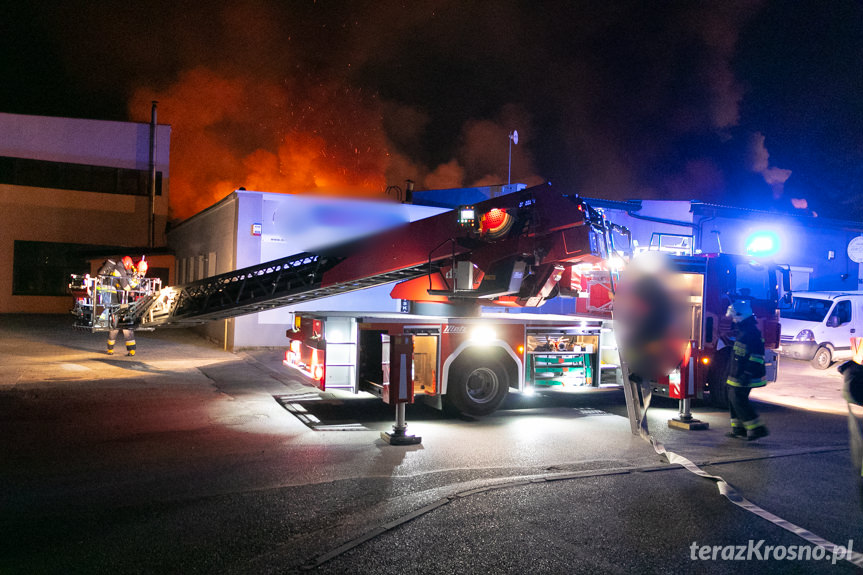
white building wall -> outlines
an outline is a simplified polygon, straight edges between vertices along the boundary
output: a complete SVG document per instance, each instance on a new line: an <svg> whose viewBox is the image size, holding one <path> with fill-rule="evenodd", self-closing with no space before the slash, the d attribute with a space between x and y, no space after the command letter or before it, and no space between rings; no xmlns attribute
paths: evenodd
<svg viewBox="0 0 863 575"><path fill-rule="evenodd" d="M140 123L36 116L0 113L0 155L21 158L144 170L149 167L149 152L150 124ZM165 181L168 175L171 127L167 125L158 125L157 130L156 169L164 173Z"/></svg>

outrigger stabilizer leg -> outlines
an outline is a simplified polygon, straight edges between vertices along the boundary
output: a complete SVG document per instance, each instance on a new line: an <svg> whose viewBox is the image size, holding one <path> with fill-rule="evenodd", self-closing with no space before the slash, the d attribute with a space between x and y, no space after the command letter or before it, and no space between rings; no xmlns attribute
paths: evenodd
<svg viewBox="0 0 863 575"><path fill-rule="evenodd" d="M388 443L392 445L412 445L421 444L422 437L406 434L407 425L405 419L406 403L396 403L396 421L392 433L386 432L381 432L381 438Z"/></svg>

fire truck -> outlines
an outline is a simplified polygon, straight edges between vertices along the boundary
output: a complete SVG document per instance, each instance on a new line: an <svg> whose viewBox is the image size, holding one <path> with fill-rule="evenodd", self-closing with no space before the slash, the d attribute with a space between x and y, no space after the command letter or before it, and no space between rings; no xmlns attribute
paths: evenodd
<svg viewBox="0 0 863 575"><path fill-rule="evenodd" d="M397 314L332 312L296 314L287 335L290 340L284 363L300 372L322 390L337 389L376 394L388 402L393 399L387 362L392 336L411 338L411 376L398 399L412 401L416 394L439 408L447 404L463 414L482 416L496 411L510 390L529 392L541 387L595 389L602 386L603 350L614 346L610 314L553 315L510 312L539 308L549 299L570 293L572 269L607 269L607 261L618 252L615 237L626 238L627 231L612 224L577 196L564 194L550 186L541 186L512 193L415 222L404 228L382 236L353 251L350 257L325 275L324 283L339 283L349 278L409 269L418 272L395 285L390 296L402 301L406 313ZM487 311L491 308L511 313Z"/></svg>

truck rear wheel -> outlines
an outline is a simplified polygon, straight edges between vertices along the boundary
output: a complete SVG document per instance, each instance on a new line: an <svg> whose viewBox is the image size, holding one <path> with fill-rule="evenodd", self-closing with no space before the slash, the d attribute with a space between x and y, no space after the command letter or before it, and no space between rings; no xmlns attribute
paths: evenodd
<svg viewBox="0 0 863 575"><path fill-rule="evenodd" d="M814 356L810 362L813 367L820 370L824 370L830 367L832 363L832 354L830 349L825 346L821 346L816 351Z"/></svg>
<svg viewBox="0 0 863 575"><path fill-rule="evenodd" d="M460 413L472 416L484 416L496 411L507 395L510 381L507 371L498 361L483 361L469 363L450 373L454 376L450 381L446 395L447 401Z"/></svg>

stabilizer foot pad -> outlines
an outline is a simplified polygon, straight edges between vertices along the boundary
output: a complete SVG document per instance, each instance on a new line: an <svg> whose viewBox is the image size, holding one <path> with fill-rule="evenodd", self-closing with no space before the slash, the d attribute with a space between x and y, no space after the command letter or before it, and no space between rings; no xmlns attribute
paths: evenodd
<svg viewBox="0 0 863 575"><path fill-rule="evenodd" d="M709 428L709 424L696 419L692 419L688 421L683 421L676 419L670 419L668 423L669 428L685 430L704 430Z"/></svg>
<svg viewBox="0 0 863 575"><path fill-rule="evenodd" d="M381 439L392 445L413 445L420 444L422 438L418 436L394 433L381 432Z"/></svg>

